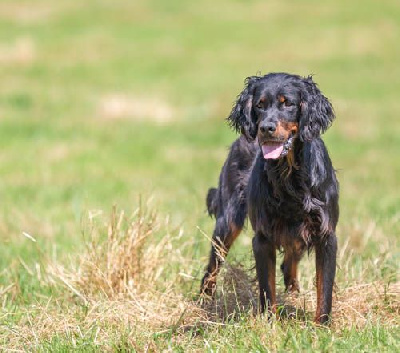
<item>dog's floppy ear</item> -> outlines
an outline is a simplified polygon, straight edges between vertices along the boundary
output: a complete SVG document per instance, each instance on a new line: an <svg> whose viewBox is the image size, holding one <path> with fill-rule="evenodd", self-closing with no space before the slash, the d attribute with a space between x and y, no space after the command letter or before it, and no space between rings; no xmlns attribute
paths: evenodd
<svg viewBox="0 0 400 353"><path fill-rule="evenodd" d="M227 120L230 126L238 132L242 133L246 137L248 141L253 141L256 137L257 133L257 129L256 122L254 118L254 113L252 105L252 101L255 84L261 77L253 76L249 77L245 80L245 87L238 97Z"/></svg>
<svg viewBox="0 0 400 353"><path fill-rule="evenodd" d="M310 141L326 131L330 126L335 117L333 107L329 101L321 92L310 76L302 80L305 86L305 87L301 101L300 133L301 141Z"/></svg>

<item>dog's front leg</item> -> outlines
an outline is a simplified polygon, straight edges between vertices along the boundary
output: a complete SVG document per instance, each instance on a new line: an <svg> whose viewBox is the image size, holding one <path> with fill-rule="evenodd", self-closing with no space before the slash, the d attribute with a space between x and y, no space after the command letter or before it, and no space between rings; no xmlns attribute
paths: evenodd
<svg viewBox="0 0 400 353"><path fill-rule="evenodd" d="M275 245L270 238L258 232L253 239L253 250L255 258L257 277L259 284L260 307L261 313L265 312L266 307L268 307L268 313L276 313L276 291L275 287L276 255Z"/></svg>
<svg viewBox="0 0 400 353"><path fill-rule="evenodd" d="M336 269L336 264L337 242L336 235L333 233L317 243L315 247L316 257L316 275L317 297L317 306L315 320L316 323L323 324L329 322L332 305L332 298L333 286Z"/></svg>

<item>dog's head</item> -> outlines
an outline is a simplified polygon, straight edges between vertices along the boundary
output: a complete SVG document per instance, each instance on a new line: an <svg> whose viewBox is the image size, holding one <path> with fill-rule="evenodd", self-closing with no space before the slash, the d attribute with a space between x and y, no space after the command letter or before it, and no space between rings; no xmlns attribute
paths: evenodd
<svg viewBox="0 0 400 353"><path fill-rule="evenodd" d="M320 91L311 77L303 78L299 76L282 73L273 73L263 76L255 76L247 78L245 82L245 88L239 96L228 119L231 126L237 131L242 133L250 142L258 138L265 159L277 159L286 155L294 139L299 138L303 141L310 141L317 137L327 129L335 117L332 106L328 100Z"/></svg>

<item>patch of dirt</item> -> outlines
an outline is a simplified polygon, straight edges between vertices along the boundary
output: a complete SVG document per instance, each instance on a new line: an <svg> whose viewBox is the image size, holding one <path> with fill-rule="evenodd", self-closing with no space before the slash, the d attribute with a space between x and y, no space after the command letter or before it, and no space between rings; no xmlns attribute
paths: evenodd
<svg viewBox="0 0 400 353"><path fill-rule="evenodd" d="M35 60L36 56L36 46L34 40L30 36L17 37L12 44L0 44L0 64L18 64L22 65L31 64Z"/></svg>
<svg viewBox="0 0 400 353"><path fill-rule="evenodd" d="M175 109L163 99L158 97L145 97L122 94L111 94L102 98L99 103L99 109L101 116L107 119L124 119L141 120L145 121L148 120L160 123L165 123L171 121L176 117L177 113Z"/></svg>

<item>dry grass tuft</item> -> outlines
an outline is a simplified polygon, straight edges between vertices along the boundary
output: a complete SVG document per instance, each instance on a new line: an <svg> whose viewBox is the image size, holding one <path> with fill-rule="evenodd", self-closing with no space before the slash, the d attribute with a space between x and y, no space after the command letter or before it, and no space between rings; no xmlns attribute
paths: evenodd
<svg viewBox="0 0 400 353"><path fill-rule="evenodd" d="M385 325L400 325L399 317L400 313L400 282L392 283L385 283L377 281L372 283L358 283L351 286L338 293L334 308L335 312L334 319L334 327L338 328L345 327L351 327L362 328L368 323L375 323L384 319Z"/></svg>
<svg viewBox="0 0 400 353"><path fill-rule="evenodd" d="M254 279L254 275L240 263L231 264L225 263L218 278L218 288L214 299L207 298L203 298L203 308L215 318L224 321L235 319L244 313L256 313L258 297L256 287L256 283Z"/></svg>
<svg viewBox="0 0 400 353"><path fill-rule="evenodd" d="M90 224L91 232L86 252L80 261L79 269L73 276L73 281L83 292L86 297L93 297L99 292L105 294L108 299L112 299L123 294L131 298L145 291L148 286L153 287L166 265L161 263L163 253L166 249L171 249L171 237L167 236L163 237L157 242L150 244L151 238L158 229L158 225L155 220L155 214L143 215L141 209L137 209L129 221L122 210L118 215L114 207L107 229L107 238L101 242L102 234L98 234L98 230Z"/></svg>
<svg viewBox="0 0 400 353"><path fill-rule="evenodd" d="M187 262L183 257L181 251L185 244L178 246L174 244L182 238L183 233L180 229L174 237L169 231L168 219L162 226L154 213L147 212L142 208L138 208L131 217L126 217L124 211L118 212L114 206L109 224L99 228L95 225L93 215L89 217L90 222L87 227L90 233L90 237L87 242L86 252L80 257L78 267L74 270L67 270L60 265L51 267L54 277L91 308L96 307L102 307L106 313L110 311L106 307L108 302L113 308L111 312L120 307L122 315L129 321L128 317L132 317L135 322L146 322L156 329L168 325L174 324L187 311L202 311L193 302L186 300L181 293L177 293L176 289L181 280L178 274L179 268Z"/></svg>
<svg viewBox="0 0 400 353"><path fill-rule="evenodd" d="M107 346L123 332L128 331L128 341L135 347L138 329L146 342L155 333L182 331L210 322L209 314L194 301L185 297L179 287L183 279L180 268L184 265L186 273L191 262L183 258L181 252L185 246L182 242L182 230L174 230L170 233L168 219L163 223L159 222L155 214L146 211L141 206L129 217L113 208L110 220L105 224L98 220L101 216L101 212L89 212L89 221L85 228L85 237L88 236L86 250L77 260L76 265L69 268L47 259L46 273L41 275L42 280L46 278L46 284L55 287L60 291L58 299L49 298L45 305L39 304L29 307L23 314L17 324L7 330L5 340L12 340L14 349L26 347L34 348L42 342L57 337L75 337L81 339L95 336L95 343ZM8 292L11 288L2 288L2 292ZM36 272L28 271L34 276Z"/></svg>

